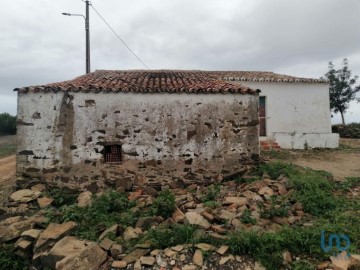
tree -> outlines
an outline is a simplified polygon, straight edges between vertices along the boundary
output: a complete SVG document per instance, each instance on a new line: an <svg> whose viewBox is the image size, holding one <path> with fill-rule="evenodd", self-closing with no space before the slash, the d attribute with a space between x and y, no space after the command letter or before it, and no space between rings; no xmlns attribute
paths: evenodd
<svg viewBox="0 0 360 270"><path fill-rule="evenodd" d="M349 102L356 99L356 93L360 91L360 85L356 85L356 83L358 76L352 76L352 72L348 67L348 61L345 57L342 62L342 66L340 69L336 70L332 62L329 62L328 71L324 76L330 81L330 106L332 110L336 113L340 112L342 119L342 124L345 125L344 113L346 112L349 107ZM360 102L360 98L356 101Z"/></svg>
<svg viewBox="0 0 360 270"><path fill-rule="evenodd" d="M1 113L0 116L0 134L15 134L16 132L16 116L12 116L8 113Z"/></svg>

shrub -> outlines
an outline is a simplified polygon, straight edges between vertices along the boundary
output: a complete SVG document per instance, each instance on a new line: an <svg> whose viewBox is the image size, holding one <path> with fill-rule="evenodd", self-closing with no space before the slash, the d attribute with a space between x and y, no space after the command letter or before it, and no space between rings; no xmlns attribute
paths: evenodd
<svg viewBox="0 0 360 270"><path fill-rule="evenodd" d="M153 205L156 215L159 215L165 218L167 218L171 216L174 211L176 207L175 202L175 196L169 190L165 190L165 191L160 192L158 196L155 200Z"/></svg>
<svg viewBox="0 0 360 270"><path fill-rule="evenodd" d="M15 134L16 132L16 116L12 116L8 113L1 113L0 116L0 134Z"/></svg>
<svg viewBox="0 0 360 270"><path fill-rule="evenodd" d="M352 124L344 125L333 125L332 128L332 132L336 133L340 133L339 134L341 138L360 138L360 123L350 123Z"/></svg>

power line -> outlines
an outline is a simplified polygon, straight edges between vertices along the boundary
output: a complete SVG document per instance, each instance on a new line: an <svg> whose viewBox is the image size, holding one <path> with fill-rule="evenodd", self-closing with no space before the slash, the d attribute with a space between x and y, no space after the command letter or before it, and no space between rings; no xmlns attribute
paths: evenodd
<svg viewBox="0 0 360 270"><path fill-rule="evenodd" d="M115 35L124 45L142 64L147 69L149 69L149 67L135 54L125 42L115 31L109 24L100 14L94 7L91 3L91 6L92 8L101 19L109 28Z"/></svg>

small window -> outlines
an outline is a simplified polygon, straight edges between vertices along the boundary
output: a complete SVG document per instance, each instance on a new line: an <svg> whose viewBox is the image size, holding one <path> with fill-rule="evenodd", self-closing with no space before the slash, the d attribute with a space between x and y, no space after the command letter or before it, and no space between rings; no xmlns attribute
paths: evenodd
<svg viewBox="0 0 360 270"><path fill-rule="evenodd" d="M121 157L122 159L121 152L121 145L105 145L104 150L104 157L105 163L117 163L121 162Z"/></svg>

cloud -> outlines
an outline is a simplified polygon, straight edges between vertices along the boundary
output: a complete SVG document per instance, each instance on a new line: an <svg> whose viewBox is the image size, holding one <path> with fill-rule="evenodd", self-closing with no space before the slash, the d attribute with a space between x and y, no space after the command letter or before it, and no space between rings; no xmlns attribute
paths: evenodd
<svg viewBox="0 0 360 270"><path fill-rule="evenodd" d="M145 0L92 0L93 5L113 27L133 50L150 68L159 69L173 68L178 69L233 70L267 70L300 76L319 77L325 74L329 60L339 64L343 57L348 57L353 74L360 74L360 33L358 12L360 5L359 0L319 0L315 1L291 0L229 0L225 1L211 0L155 0L151 1ZM12 89L16 87L59 81L73 78L84 73L85 67L85 54L84 23L83 18L62 16L60 12L84 13L84 2L77 0L50 1L46 0L31 1L13 0L6 3L0 11L0 110L14 111L15 102L10 102L11 106L4 105L4 97L16 100ZM139 69L144 68L136 59L108 29L91 9L91 69ZM357 103L351 106L350 110L357 114Z"/></svg>

